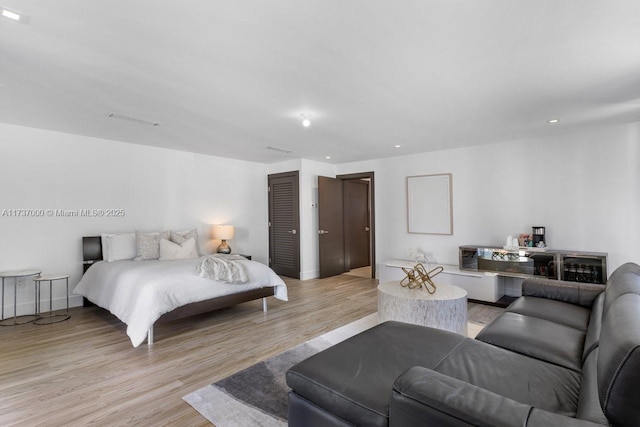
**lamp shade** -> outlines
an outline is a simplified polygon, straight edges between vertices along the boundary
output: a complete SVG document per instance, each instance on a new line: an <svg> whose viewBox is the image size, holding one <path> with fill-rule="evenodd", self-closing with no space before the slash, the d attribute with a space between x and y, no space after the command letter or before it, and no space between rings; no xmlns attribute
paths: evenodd
<svg viewBox="0 0 640 427"><path fill-rule="evenodd" d="M213 238L223 240L229 240L234 238L235 228L233 225L213 225Z"/></svg>

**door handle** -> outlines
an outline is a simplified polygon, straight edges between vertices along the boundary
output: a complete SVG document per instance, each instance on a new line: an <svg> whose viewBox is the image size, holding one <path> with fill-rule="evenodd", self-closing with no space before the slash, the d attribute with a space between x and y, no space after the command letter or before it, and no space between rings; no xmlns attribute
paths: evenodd
<svg viewBox="0 0 640 427"><path fill-rule="evenodd" d="M289 233L294 235L298 233L297 232L295 229L287 231Z"/></svg>
<svg viewBox="0 0 640 427"><path fill-rule="evenodd" d="M368 226L363 229L367 232L371 231L370 230L370 229Z"/></svg>
<svg viewBox="0 0 640 427"><path fill-rule="evenodd" d="M318 230L318 234L322 235L330 233L328 231L324 230Z"/></svg>

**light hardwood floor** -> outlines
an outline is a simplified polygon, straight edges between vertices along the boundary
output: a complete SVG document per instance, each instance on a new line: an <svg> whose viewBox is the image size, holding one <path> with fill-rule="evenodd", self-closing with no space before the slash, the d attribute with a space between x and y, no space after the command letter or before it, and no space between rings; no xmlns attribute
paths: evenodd
<svg viewBox="0 0 640 427"><path fill-rule="evenodd" d="M0 426L139 425L151 426L162 425L197 426L210 424L180 398L185 395L251 365L317 336L377 311L376 282L371 279L343 275L328 279L303 281L288 279L289 303L269 298L269 310L266 314L261 311L261 301L254 301L213 313L156 326L154 346L133 348L125 332L125 326L109 313L96 307L71 309L71 320L56 324L39 326L31 324L0 328Z"/></svg>
<svg viewBox="0 0 640 427"><path fill-rule="evenodd" d="M371 276L371 266L364 266L366 267L361 267L359 268L353 269L346 273L345 274L353 276L363 277L366 278L370 278Z"/></svg>
<svg viewBox="0 0 640 427"><path fill-rule="evenodd" d="M377 311L376 280L346 274L332 278L306 281L287 279L289 303L269 298L269 312L263 314L260 301L250 302L216 312L155 326L156 345L133 348L125 332L125 325L107 312L96 307L71 309L71 319L57 324L39 326L30 324L13 327L0 327L0 426L84 426L161 425L192 426L211 425L180 398L185 395L301 343ZM469 319L477 324L477 330L497 316L503 310L469 303Z"/></svg>

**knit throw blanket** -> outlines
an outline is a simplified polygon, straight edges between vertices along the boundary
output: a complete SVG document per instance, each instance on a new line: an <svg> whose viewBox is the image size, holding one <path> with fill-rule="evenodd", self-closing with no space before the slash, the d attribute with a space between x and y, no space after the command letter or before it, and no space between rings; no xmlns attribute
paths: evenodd
<svg viewBox="0 0 640 427"><path fill-rule="evenodd" d="M214 254L204 257L201 261L200 265L196 269L199 276L202 277L228 283L246 283L249 279L242 263L238 262L240 260L245 260L247 259L239 255Z"/></svg>

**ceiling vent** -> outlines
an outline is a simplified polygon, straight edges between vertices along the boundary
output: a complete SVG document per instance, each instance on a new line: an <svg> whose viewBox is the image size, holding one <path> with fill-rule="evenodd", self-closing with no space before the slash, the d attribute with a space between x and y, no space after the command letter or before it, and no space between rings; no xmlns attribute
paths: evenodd
<svg viewBox="0 0 640 427"><path fill-rule="evenodd" d="M161 123L142 119L132 117L114 113L109 113L107 116L110 118L118 119L132 122L136 123L149 125L154 126L158 126L162 124Z"/></svg>
<svg viewBox="0 0 640 427"><path fill-rule="evenodd" d="M293 152L293 151L280 148L274 147L268 146L270 147L265 147L269 150L275 151L277 152L289 154Z"/></svg>

